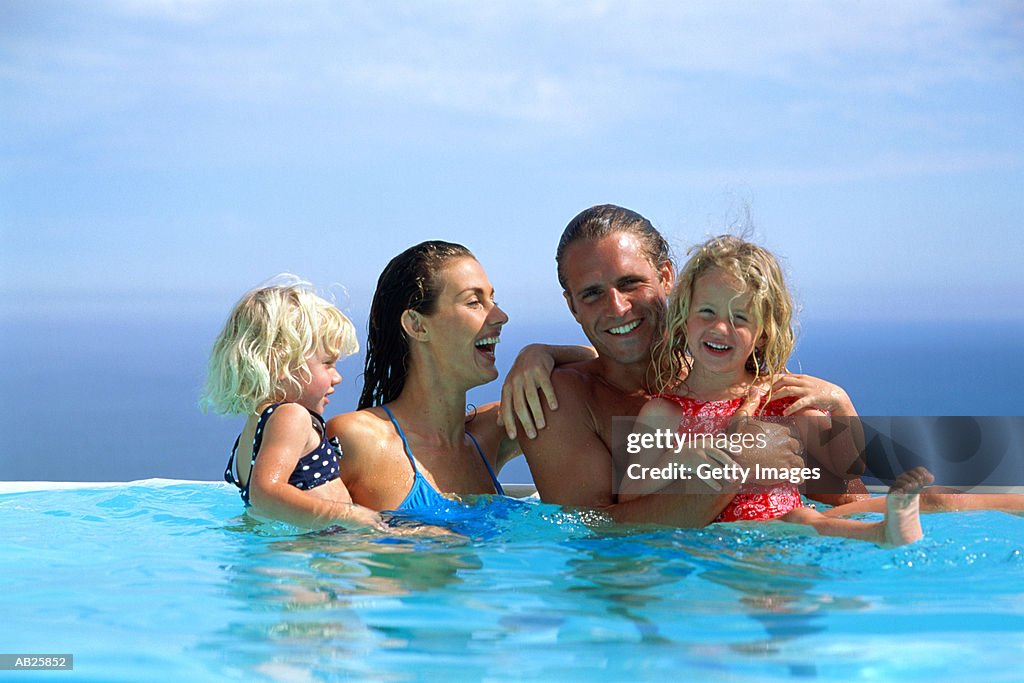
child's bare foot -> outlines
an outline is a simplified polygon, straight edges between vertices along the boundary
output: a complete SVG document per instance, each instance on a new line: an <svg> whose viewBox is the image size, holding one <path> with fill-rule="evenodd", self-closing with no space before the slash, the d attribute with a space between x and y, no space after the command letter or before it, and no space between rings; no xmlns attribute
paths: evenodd
<svg viewBox="0 0 1024 683"><path fill-rule="evenodd" d="M901 474L893 483L886 497L885 532L885 541L887 545L898 546L911 543L921 538L923 534L920 522L919 510L920 490L934 481L933 475L924 467L916 467Z"/></svg>

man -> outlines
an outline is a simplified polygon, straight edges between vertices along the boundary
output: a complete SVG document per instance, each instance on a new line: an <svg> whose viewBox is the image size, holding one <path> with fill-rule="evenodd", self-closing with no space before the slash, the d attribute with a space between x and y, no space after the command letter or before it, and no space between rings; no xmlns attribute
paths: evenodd
<svg viewBox="0 0 1024 683"><path fill-rule="evenodd" d="M655 344L659 341L666 302L675 280L667 242L648 220L634 212L611 204L588 208L573 219L563 233L556 252L558 275L568 307L597 353L596 358L555 368L550 378L553 393L544 391L552 411L544 415L536 395L545 382L532 383L529 376L541 377L536 368L550 368L553 363L536 359L546 353L540 345L521 353L503 388L502 418L511 438L516 436L515 420L518 415L528 438L520 440L540 496L546 503L603 508L617 521L662 523L685 527L703 526L713 521L740 488L738 479L711 481L677 479L658 492L620 503L614 493L616 474L614 464L613 417L636 416L648 398L647 377ZM802 448L785 427L745 420L739 429L764 436L769 448L747 453L682 452L679 457L688 462L750 465L756 456L762 464L783 468L803 467ZM751 416L759 397L751 395L737 415ZM532 429L531 412L539 429Z"/></svg>

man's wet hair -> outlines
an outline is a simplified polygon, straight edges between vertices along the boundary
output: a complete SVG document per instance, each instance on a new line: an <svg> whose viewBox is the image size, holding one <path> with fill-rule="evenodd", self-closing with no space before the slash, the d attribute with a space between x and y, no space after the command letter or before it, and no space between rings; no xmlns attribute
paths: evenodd
<svg viewBox="0 0 1024 683"><path fill-rule="evenodd" d="M569 222L562 234L556 252L556 263L559 282L563 289L569 291L563 270L564 251L573 243L581 240L596 241L608 236L619 233L633 234L638 240L645 255L653 268L657 269L667 262L671 262L669 244L649 220L634 211L616 205L606 204L591 207L581 212Z"/></svg>

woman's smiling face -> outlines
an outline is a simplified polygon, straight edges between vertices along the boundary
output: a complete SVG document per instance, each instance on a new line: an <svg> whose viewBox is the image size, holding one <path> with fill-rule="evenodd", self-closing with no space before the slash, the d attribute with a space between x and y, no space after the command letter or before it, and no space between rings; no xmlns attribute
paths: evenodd
<svg viewBox="0 0 1024 683"><path fill-rule="evenodd" d="M430 333L431 352L446 371L455 376L464 376L469 387L491 382L499 376L495 364L495 347L499 340L502 326L508 322L508 317L494 299L494 290L483 268L475 258L463 257L448 262L437 276L443 283L434 312L424 317Z"/></svg>

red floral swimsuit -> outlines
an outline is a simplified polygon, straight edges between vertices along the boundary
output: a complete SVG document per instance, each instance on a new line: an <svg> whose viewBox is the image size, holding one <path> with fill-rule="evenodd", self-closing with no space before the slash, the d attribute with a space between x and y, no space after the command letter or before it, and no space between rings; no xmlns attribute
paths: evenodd
<svg viewBox="0 0 1024 683"><path fill-rule="evenodd" d="M744 486L714 521L719 522L730 522L748 520L772 520L803 506L798 488L790 483L771 486L749 484ZM654 397L669 400L680 406L685 418L698 418L697 420L685 419L680 423L680 431L715 433L724 431L727 421L739 408L743 402L742 398L720 401L703 401L671 394L659 394ZM776 417L782 416L785 409L796 400L791 397L784 397L770 402L756 415Z"/></svg>

